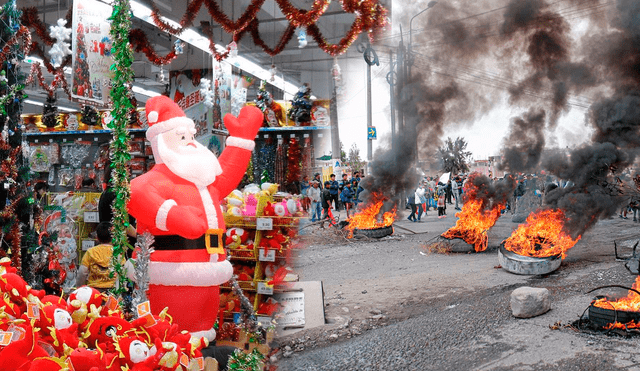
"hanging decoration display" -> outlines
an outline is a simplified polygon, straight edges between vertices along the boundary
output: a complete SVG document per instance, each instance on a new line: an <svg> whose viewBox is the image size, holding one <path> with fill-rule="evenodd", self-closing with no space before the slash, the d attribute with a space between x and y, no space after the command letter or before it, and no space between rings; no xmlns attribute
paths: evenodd
<svg viewBox="0 0 640 371"><path fill-rule="evenodd" d="M36 78L40 87L42 87L49 95L53 95L57 88L62 88L69 97L71 94L68 84L63 71L56 70L53 81L48 85L44 80L41 66L39 62L36 62L31 65L31 69L29 74L26 80L25 79L25 84L28 85L34 82Z"/></svg>
<svg viewBox="0 0 640 371"><path fill-rule="evenodd" d="M18 30L13 36L6 44L0 52L0 64L8 60L13 48L20 43L20 39L22 39L23 49L22 55L26 55L30 53L31 47L31 34L28 29L24 26L19 26ZM6 3L10 4L11 2Z"/></svg>
<svg viewBox="0 0 640 371"><path fill-rule="evenodd" d="M311 178L311 172L313 155L312 152L313 148L311 144L311 138L307 136L304 140L304 145L302 149L302 157L301 164L303 173Z"/></svg>
<svg viewBox="0 0 640 371"><path fill-rule="evenodd" d="M184 44L177 39L175 44L173 50L163 57L159 56L149 41L145 32L140 29L132 29L129 33L129 39L135 51L144 53L148 60L155 65L162 65L171 63L178 55L183 53Z"/></svg>
<svg viewBox="0 0 640 371"><path fill-rule="evenodd" d="M51 38L56 39L56 42L51 48L48 52L51 56L53 64L58 66L61 65L64 57L72 54L72 52L67 41L70 40L72 31L70 28L65 28L67 21L64 19L58 19L57 26L50 26L50 34Z"/></svg>
<svg viewBox="0 0 640 371"><path fill-rule="evenodd" d="M112 112L113 119L109 124L113 137L110 147L112 174L112 183L116 196L113 205L113 233L112 240L114 249L112 263L118 278L118 283L115 293L119 294L125 291L127 286L127 277L122 261L126 261L126 253L128 246L126 231L129 224L127 205L130 199L129 172L126 164L131 160L129 138L127 127L129 119L129 113L132 108L131 97L131 88L134 74L131 65L133 58L133 53L130 47L128 37L131 24L130 14L131 10L128 0L116 0L113 5L113 12L110 18L111 24L110 34L113 40L114 64L111 68L114 72L113 87L110 93L114 108Z"/></svg>
<svg viewBox="0 0 640 371"><path fill-rule="evenodd" d="M300 145L298 139L294 138L290 138L289 143L287 155L287 163L286 182L289 184L299 181L301 178L301 150Z"/></svg>
<svg viewBox="0 0 640 371"><path fill-rule="evenodd" d="M286 162L287 159L286 154L285 144L282 138L279 138L278 141L275 158L275 169L273 179L274 182L278 184L285 184Z"/></svg>
<svg viewBox="0 0 640 371"><path fill-rule="evenodd" d="M205 78L202 78L200 82L200 93L201 95L204 99L203 104L208 108L212 108L214 105L214 93L211 89L211 81Z"/></svg>
<svg viewBox="0 0 640 371"><path fill-rule="evenodd" d="M263 42L259 34L257 15L265 0L253 0L238 20L233 22L219 8L215 0L195 0L189 4L178 26L174 27L163 21L158 9L152 3L152 18L155 25L164 31L173 35L180 35L184 30L192 25L200 9L204 5L207 9L212 19L219 24L224 31L233 35L233 41L238 42L247 30L250 32L254 43L262 48L264 52L271 56L279 54L290 40L298 27L307 27L306 33L314 38L322 50L333 56L343 54L357 38L360 33L367 32L372 42L377 35L387 24L387 10L375 0L354 1L348 0L341 0L343 10L348 13L355 14L355 20L347 34L342 38L338 44L329 44L323 36L316 24L328 7L330 0L315 0L310 10L300 10L296 8L287 0L277 0L277 5L290 23L277 46L271 49ZM228 56L232 58L227 47L227 53L221 54L216 50L212 35L209 33L210 45L210 50L217 60L222 60Z"/></svg>
<svg viewBox="0 0 640 371"><path fill-rule="evenodd" d="M299 44L298 46L299 48L303 48L306 47L307 43L307 37L306 30L302 29L301 28L298 32L298 40Z"/></svg>

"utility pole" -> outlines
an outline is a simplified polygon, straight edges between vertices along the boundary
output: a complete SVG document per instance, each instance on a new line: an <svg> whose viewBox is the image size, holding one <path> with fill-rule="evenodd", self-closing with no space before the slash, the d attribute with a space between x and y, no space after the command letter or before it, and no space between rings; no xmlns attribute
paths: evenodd
<svg viewBox="0 0 640 371"><path fill-rule="evenodd" d="M338 110L337 99L337 94L336 81L332 77L333 83L332 96L330 100L330 112L331 134L331 139L332 159L341 159L340 141L339 134L338 115L337 108Z"/></svg>
<svg viewBox="0 0 640 371"><path fill-rule="evenodd" d="M395 111L395 94L394 90L397 83L397 74L394 70L395 65L393 61L394 57L394 52L390 48L389 52L390 56L390 71L387 75L387 81L390 86L390 100L391 122L391 140L392 150L394 150L396 146L396 142Z"/></svg>
<svg viewBox="0 0 640 371"><path fill-rule="evenodd" d="M370 44L359 44L357 48L358 51L363 53L364 59L367 65L367 133L368 137L367 144L367 161L370 162L372 161L372 143L373 139L369 138L369 131L373 129L372 120L372 110L371 87L371 66L375 64L375 65L379 66L379 61L378 57L376 53Z"/></svg>
<svg viewBox="0 0 640 371"><path fill-rule="evenodd" d="M397 94L394 96L401 100L403 91L405 74L404 75L405 67L404 62L405 50L403 42L402 33L402 28L400 24L400 33L401 37L398 48L397 55L397 84ZM397 127L398 131L404 130L404 114L402 108L398 109L398 120Z"/></svg>

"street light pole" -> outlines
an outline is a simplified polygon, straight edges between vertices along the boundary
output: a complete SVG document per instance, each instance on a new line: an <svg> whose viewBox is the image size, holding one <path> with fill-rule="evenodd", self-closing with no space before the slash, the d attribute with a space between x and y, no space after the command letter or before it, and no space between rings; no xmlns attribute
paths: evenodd
<svg viewBox="0 0 640 371"><path fill-rule="evenodd" d="M425 12L437 4L437 1L430 1L425 9L414 15L410 20L410 38L408 48L408 55L407 59L408 65L408 77L412 76L411 75L411 67L413 63L412 48L412 22L416 17Z"/></svg>

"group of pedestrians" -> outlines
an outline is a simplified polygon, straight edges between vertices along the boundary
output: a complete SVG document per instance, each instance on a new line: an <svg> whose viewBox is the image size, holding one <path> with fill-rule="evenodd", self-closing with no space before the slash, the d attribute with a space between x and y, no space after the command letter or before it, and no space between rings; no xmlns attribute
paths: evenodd
<svg viewBox="0 0 640 371"><path fill-rule="evenodd" d="M310 186L306 191L306 195L309 199L310 207L310 216L312 222L329 218L329 208L339 212L341 208L345 210L348 219L352 211L357 205L360 202L358 198L363 189L360 185L361 178L360 174L357 170L350 179L347 173L342 175L342 179L339 183L336 179L335 174L331 174L328 180L322 183L319 172L314 175L314 179L309 182Z"/></svg>
<svg viewBox="0 0 640 371"><path fill-rule="evenodd" d="M455 210L461 210L463 189L467 177L461 176L456 176L450 179L445 183L439 181L439 177L435 177L425 177L419 184L413 193L410 192L407 198L407 205L412 210L407 219L413 222L420 222L423 215L426 216L428 209L432 206L438 210L438 218L446 218L446 208L447 204L453 205L455 200Z"/></svg>

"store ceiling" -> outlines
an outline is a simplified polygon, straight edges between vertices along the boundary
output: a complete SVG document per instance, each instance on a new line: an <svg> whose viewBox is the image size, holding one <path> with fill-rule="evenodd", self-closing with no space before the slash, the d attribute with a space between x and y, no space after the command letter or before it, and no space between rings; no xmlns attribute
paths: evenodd
<svg viewBox="0 0 640 371"><path fill-rule="evenodd" d="M299 48L296 35L289 42L283 52L272 58L263 51L261 47L254 45L250 35L246 35L238 44L239 54L268 70L272 63L277 67L279 74L283 74L286 80L297 86L306 81L300 81L311 71L326 71L328 79L334 58L322 51L309 36L307 47ZM274 0L266 0L258 14L260 35L269 47L275 47L288 24ZM333 1L325 13L317 23L322 33L329 42L336 43L346 34L354 19L354 15L343 12L339 1ZM59 18L64 18L72 5L74 0L18 0L18 8L34 7L38 8L40 19L49 26L56 23ZM165 90L165 86L159 82L160 67L151 64L143 54L135 53L133 67L135 75L135 85L148 90L160 93ZM212 67L212 59L209 54L188 44L183 54L178 56L171 64L165 67L165 73L168 77L168 70L186 70ZM132 27L144 30L156 51L159 55L164 56L170 51L176 38L165 33L151 24L137 18L132 18ZM179 23L185 12L188 1L154 0L136 0L149 7L152 1L156 4L162 15ZM202 25L207 22L212 25L216 44L227 45L231 40L231 36L227 34L211 18L204 5L200 10L192 28L202 35ZM219 6L229 18L236 20L250 3L250 0L216 0ZM62 90L58 90L58 105L80 110L80 105L68 101L67 96ZM27 92L31 100L44 102L46 94L43 90L29 87ZM288 0L299 9L310 9L314 0ZM23 113L42 113L42 107L33 104L25 104ZM341 58L353 58L362 56L352 47ZM138 104L143 106L149 96L136 93ZM23 72L28 72L31 65L24 63ZM53 77L45 73L45 81L50 83ZM359 40L365 40L364 34ZM37 40L37 35L32 36Z"/></svg>

